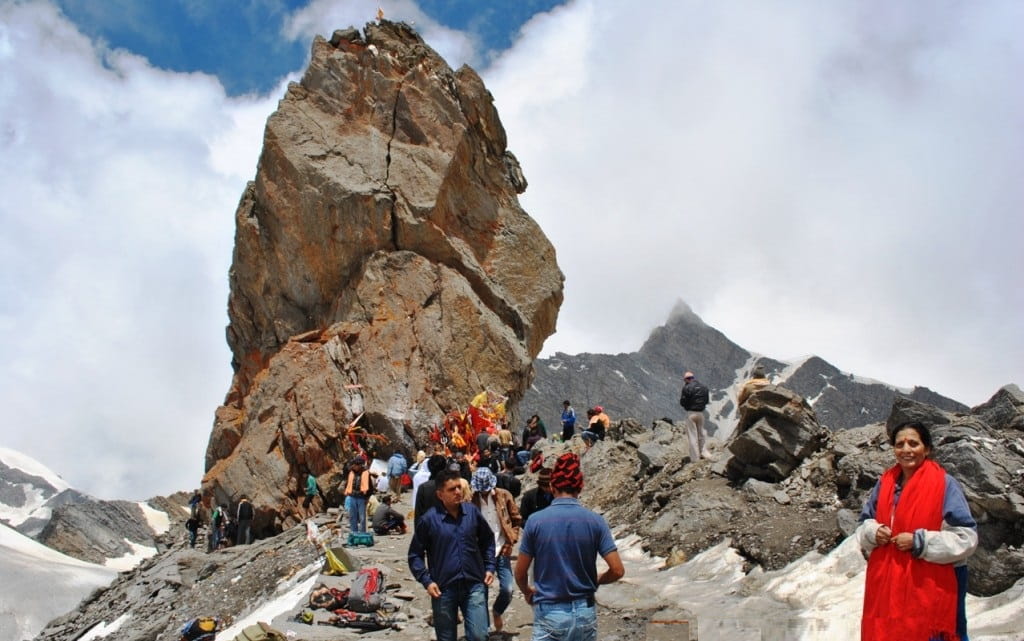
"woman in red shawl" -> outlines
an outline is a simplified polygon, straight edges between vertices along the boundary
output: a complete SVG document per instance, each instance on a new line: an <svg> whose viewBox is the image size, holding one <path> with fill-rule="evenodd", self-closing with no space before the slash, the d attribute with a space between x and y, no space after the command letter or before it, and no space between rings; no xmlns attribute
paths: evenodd
<svg viewBox="0 0 1024 641"><path fill-rule="evenodd" d="M966 589L966 560L977 547L977 528L959 483L930 458L932 443L930 432L921 423L906 423L897 427L890 436L897 464L885 472L876 485L864 507L857 535L864 552L869 553L861 634L862 641L967 641L963 601Z"/></svg>

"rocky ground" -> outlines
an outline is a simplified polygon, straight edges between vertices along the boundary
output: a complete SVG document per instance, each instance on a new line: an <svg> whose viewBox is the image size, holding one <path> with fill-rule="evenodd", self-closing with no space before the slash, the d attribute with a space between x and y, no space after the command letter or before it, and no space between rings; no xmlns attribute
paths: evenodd
<svg viewBox="0 0 1024 641"><path fill-rule="evenodd" d="M201 539L195 550L188 547L182 524L176 522L162 542L167 551L124 574L109 588L95 591L78 609L53 621L37 639L41 641L75 640L92 628L115 621L127 613L130 617L109 638L130 641L177 641L177 631L183 623L195 616L217 616L225 626L242 625L250 617L267 622L294 641L314 641L363 637L360 631L321 624L330 614L318 609L313 626L296 621L294 616L306 608L309 592L320 583L339 588L349 587L352 575L330 576L323 573L323 555L308 541L306 529L300 525L272 538L207 554ZM334 510L315 519L328 545L340 547L360 565L374 565L386 570L389 600L399 606L397 628L366 633L371 637L399 641L422 641L435 638L428 623L429 597L408 571L406 556L410 535L375 537L375 545L346 548L341 544L347 537L347 527L337 525ZM637 641L649 638L644 629L656 610L626 610L603 607L598 612L602 640ZM518 592L506 614L504 633L491 633L491 640L530 639L532 611ZM395 507L404 513L412 510L407 493Z"/></svg>
<svg viewBox="0 0 1024 641"><path fill-rule="evenodd" d="M865 496L892 458L883 423L826 434L808 433L807 440L793 439L780 418L800 404L787 402L773 420L759 423L740 436L788 446L765 464L749 457L739 463L766 474L785 469L785 477L775 482L735 476L737 452L761 455L753 445L711 443L712 460L689 461L682 427L663 420L648 427L626 419L613 426L607 439L587 450L578 437L569 443L544 442L541 446L548 461L567 449L581 453L585 480L582 503L605 515L620 541L629 538L668 566L678 565L713 546L732 545L745 561L743 575L755 578L804 557L809 551L829 552L852 531ZM255 544L208 553L186 548L182 523L185 509L173 505L167 513L180 515L158 545L162 552L90 597L77 610L52 622L38 638L43 641L77 639L91 627L129 615L115 636L126 641L173 641L182 622L199 615L214 615L239 626L247 619L265 620L290 633L289 639L344 639L356 631L291 621L317 582L344 584L351 578L321 578L319 552L307 542L305 527L296 527ZM1024 492L1024 394L1011 385L968 415L953 415L910 401L897 401L887 424L918 417L934 426L937 460L960 480L980 526L981 546L969 561L972 594L984 596L1004 593L1024 574L1024 520L1021 516ZM657 587L634 582L603 587L598 596L602 640L686 639L675 622L693 620L691 613L669 610ZM378 637L404 641L433 638L427 619L429 598L408 572L405 559L409 536L379 537L376 545L345 550L363 564L376 564L386 569L392 600L400 604L400 628L370 633ZM506 631L495 639L529 638L530 610L518 595L506 617ZM325 514L318 521L333 545L339 545L348 533ZM533 475L524 476L524 490L534 485ZM411 509L406 495L398 509ZM765 609L767 616L788 610ZM794 458L792 451L808 452Z"/></svg>

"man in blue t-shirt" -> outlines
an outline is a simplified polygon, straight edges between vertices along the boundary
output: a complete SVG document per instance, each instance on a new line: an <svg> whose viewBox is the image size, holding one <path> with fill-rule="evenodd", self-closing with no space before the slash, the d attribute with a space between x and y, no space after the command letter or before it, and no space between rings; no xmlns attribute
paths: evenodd
<svg viewBox="0 0 1024 641"><path fill-rule="evenodd" d="M515 579L527 602L533 606L534 619L532 640L556 638L566 641L594 641L597 637L597 622L594 595L599 585L615 582L624 575L624 568L609 528L604 518L580 505L578 497L584 485L579 456L573 453L565 453L557 460L551 475L551 487L555 498L549 507L535 514L527 523L520 542L519 555L515 569ZM609 569L599 575L595 564L599 554L607 564ZM529 584L529 570L534 561L534 586Z"/></svg>

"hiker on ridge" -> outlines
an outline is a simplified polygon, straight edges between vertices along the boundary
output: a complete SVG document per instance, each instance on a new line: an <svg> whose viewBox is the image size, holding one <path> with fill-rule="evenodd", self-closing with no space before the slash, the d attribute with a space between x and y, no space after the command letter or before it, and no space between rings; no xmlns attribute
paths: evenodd
<svg viewBox="0 0 1024 641"><path fill-rule="evenodd" d="M240 499L236 512L237 520L237 545L247 545L252 543L252 537L251 525L254 515L254 508L247 495L243 494Z"/></svg>
<svg viewBox="0 0 1024 641"><path fill-rule="evenodd" d="M680 404L686 410L685 425L688 440L691 462L696 462L702 458L710 458L711 455L706 446L706 437L704 429L704 417L703 413L709 401L709 389L697 380L692 371L686 371L684 375L684 384L681 391Z"/></svg>

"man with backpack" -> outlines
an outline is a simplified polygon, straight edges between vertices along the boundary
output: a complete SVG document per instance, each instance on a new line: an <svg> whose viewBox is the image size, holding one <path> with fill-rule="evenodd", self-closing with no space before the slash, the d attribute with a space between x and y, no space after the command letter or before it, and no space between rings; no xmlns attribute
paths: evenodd
<svg viewBox="0 0 1024 641"><path fill-rule="evenodd" d="M703 413L709 401L709 389L697 380L691 370L684 373L684 385L681 390L680 403L686 412L685 422L691 461L695 462L703 458L710 458L710 452L706 449L704 426L704 417Z"/></svg>
<svg viewBox="0 0 1024 641"><path fill-rule="evenodd" d="M466 641L485 641L488 635L487 589L493 582L496 570L494 534L480 510L471 502L464 502L459 472L447 469L437 476L437 495L443 505L427 511L417 522L408 553L409 567L413 575L426 589L431 599L433 623L437 641L456 641L458 637L458 613L463 613Z"/></svg>

